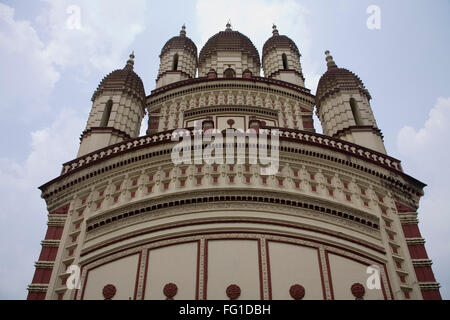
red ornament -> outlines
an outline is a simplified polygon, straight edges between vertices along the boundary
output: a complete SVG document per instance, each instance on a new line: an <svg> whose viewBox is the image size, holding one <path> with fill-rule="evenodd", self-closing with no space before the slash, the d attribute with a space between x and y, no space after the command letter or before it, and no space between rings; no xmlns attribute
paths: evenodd
<svg viewBox="0 0 450 320"><path fill-rule="evenodd" d="M235 122L233 119L229 119L228 121L227 119L227 123L230 127L231 129L234 124Z"/></svg>
<svg viewBox="0 0 450 320"><path fill-rule="evenodd" d="M289 292L291 296L294 300L300 300L304 298L305 294L305 289L302 285L296 284L291 286Z"/></svg>
<svg viewBox="0 0 450 320"><path fill-rule="evenodd" d="M173 298L177 293L178 288L177 288L176 284L172 283L169 283L164 286L163 292L166 297L166 300L173 300Z"/></svg>
<svg viewBox="0 0 450 320"><path fill-rule="evenodd" d="M116 287L114 285L110 284L106 285L105 285L102 292L105 299L106 300L110 300L115 296L116 292Z"/></svg>
<svg viewBox="0 0 450 320"><path fill-rule="evenodd" d="M365 293L365 289L363 285L359 283L354 283L351 287L351 291L353 295L354 297L355 295L356 300L363 300L363 297Z"/></svg>
<svg viewBox="0 0 450 320"><path fill-rule="evenodd" d="M226 290L226 293L230 300L235 300L240 296L241 292L241 290L239 286L234 284L232 284L228 286Z"/></svg>

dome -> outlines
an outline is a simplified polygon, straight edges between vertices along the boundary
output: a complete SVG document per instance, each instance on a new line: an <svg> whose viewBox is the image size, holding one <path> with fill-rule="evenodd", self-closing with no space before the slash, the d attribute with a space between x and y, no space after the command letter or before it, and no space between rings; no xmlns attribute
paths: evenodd
<svg viewBox="0 0 450 320"><path fill-rule="evenodd" d="M185 26L183 25L182 29L179 36L172 37L170 40L168 40L162 49L160 55L161 56L166 52L172 49L184 49L190 51L197 59L197 48L195 44L191 39L186 36Z"/></svg>
<svg viewBox="0 0 450 320"><path fill-rule="evenodd" d="M278 30L277 31L275 24L273 27L273 36L266 41L263 47L262 58L263 63L264 61L265 56L271 49L278 48L290 49L295 52L300 56L301 56L300 52L295 42L288 37L284 35L279 35Z"/></svg>
<svg viewBox="0 0 450 320"><path fill-rule="evenodd" d="M131 54L126 66L122 69L115 70L103 78L97 89L94 93L92 97L93 102L99 95L105 91L120 90L126 90L137 96L140 100L145 101L146 96L144 86L142 81L140 77L135 73L133 69L134 61L134 54Z"/></svg>
<svg viewBox="0 0 450 320"><path fill-rule="evenodd" d="M316 105L319 106L323 98L340 90L349 90L353 89L360 90L370 101L371 97L370 94L358 76L352 72L344 68L338 68L334 62L332 56L329 55L329 51L326 51L327 56L326 60L327 60L328 69L322 76L319 81L316 94Z"/></svg>
<svg viewBox="0 0 450 320"><path fill-rule="evenodd" d="M241 51L247 53L256 63L260 68L260 57L258 52L256 48L248 37L237 31L233 31L230 24L227 24L227 29L216 34L209 39L200 51L199 60L200 63L205 61L207 57L215 52L220 50L227 51Z"/></svg>

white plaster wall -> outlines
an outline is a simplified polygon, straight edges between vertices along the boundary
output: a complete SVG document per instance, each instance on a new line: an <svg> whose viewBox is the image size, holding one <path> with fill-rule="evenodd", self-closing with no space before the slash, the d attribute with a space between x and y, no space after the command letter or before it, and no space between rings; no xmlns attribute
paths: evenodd
<svg viewBox="0 0 450 320"><path fill-rule="evenodd" d="M135 254L106 264L89 271L83 298L85 300L103 300L103 289L105 285L111 284L116 287L116 293L112 300L126 300L134 298L135 286L137 273L139 254Z"/></svg>
<svg viewBox="0 0 450 320"><path fill-rule="evenodd" d="M167 298L163 293L164 286L169 283L173 283L177 285L178 290L174 299L178 300L182 299L187 300L195 299L197 266L197 242L181 244L149 250L147 273L147 278L145 290L145 295L144 299L149 300L163 300Z"/></svg>
<svg viewBox="0 0 450 320"><path fill-rule="evenodd" d="M366 265L357 262L334 254L329 254L328 256L331 272L332 282L335 300L355 300L355 298L351 292L351 286L355 283L361 283L365 288L365 294L363 298L366 300L384 300L382 289L368 289L366 283L367 280L370 274L366 273L367 269Z"/></svg>
<svg viewBox="0 0 450 320"><path fill-rule="evenodd" d="M260 286L258 256L258 242L253 240L214 240L208 242L208 271L207 294L207 299L212 300L228 300L226 293L227 287L232 284L238 285L241 289L240 300L256 300L260 299Z"/></svg>
<svg viewBox="0 0 450 320"><path fill-rule="evenodd" d="M301 284L305 289L305 295L304 300L319 300L323 299L323 293L320 272L320 267L318 261L318 254L316 249L278 242L269 241L269 253L271 277L272 297L275 300L292 300L289 291L290 287L295 284Z"/></svg>

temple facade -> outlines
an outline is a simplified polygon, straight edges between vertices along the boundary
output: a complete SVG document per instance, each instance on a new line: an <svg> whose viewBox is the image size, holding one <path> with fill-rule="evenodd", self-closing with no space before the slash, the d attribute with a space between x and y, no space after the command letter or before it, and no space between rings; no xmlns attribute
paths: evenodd
<svg viewBox="0 0 450 320"><path fill-rule="evenodd" d="M418 209L425 185L403 171L400 161L388 155L370 104L371 95L357 75L337 65L330 53L326 51L326 68L314 95L305 86L300 50L290 38L280 34L275 26L260 55L250 39L227 24L225 29L212 36L199 52L183 26L180 34L170 39L162 48L155 88L148 95L141 79L134 71L135 57L132 53L124 68L113 71L102 80L92 97L92 107L76 158L64 164L60 175L39 188L48 207L48 228L28 292L28 299L68 300L105 299L211 299L215 300L236 299L313 299L317 300L350 299L398 300L407 299L442 299L418 226ZM318 115L324 134L314 132L313 111ZM142 120L148 116L147 136L139 136ZM272 163L262 161L265 153ZM191 143L199 137L200 144Z"/></svg>

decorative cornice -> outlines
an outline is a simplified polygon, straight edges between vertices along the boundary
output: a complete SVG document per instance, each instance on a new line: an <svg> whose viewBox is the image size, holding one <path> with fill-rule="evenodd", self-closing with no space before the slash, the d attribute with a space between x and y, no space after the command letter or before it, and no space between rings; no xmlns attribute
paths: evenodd
<svg viewBox="0 0 450 320"><path fill-rule="evenodd" d="M59 247L60 241L61 240L42 240L41 243L42 246L49 247Z"/></svg>
<svg viewBox="0 0 450 320"><path fill-rule="evenodd" d="M363 131L365 132L370 131L376 135L380 136L382 140L383 139L383 135L380 129L373 126L349 126L349 127L339 130L332 136L339 139L346 134L361 131L359 132Z"/></svg>
<svg viewBox="0 0 450 320"><path fill-rule="evenodd" d="M205 114L225 112L231 112L248 113L253 115L257 114L276 118L278 121L278 111L272 109L256 107L243 105L242 106L236 105L231 106L209 106L205 107L197 108L193 110L188 110L184 112L184 118L186 119L190 117Z"/></svg>
<svg viewBox="0 0 450 320"><path fill-rule="evenodd" d="M432 264L432 260L428 259L412 259L413 266L417 266L424 267L431 266Z"/></svg>
<svg viewBox="0 0 450 320"><path fill-rule="evenodd" d="M273 77L281 74L282 73L293 73L300 77L304 82L305 80L305 79L302 73L297 71L298 70L292 69L280 69L278 70L273 72L267 77L269 78L273 78Z"/></svg>
<svg viewBox="0 0 450 320"><path fill-rule="evenodd" d="M406 225L407 224L418 224L418 222L417 213L398 213L398 216L401 223L402 224Z"/></svg>
<svg viewBox="0 0 450 320"><path fill-rule="evenodd" d="M281 145L280 150L282 152L300 153L310 156L337 162L374 175L402 189L406 192L412 192L418 196L423 192L415 188L423 188L424 184L405 174L401 170L400 161L388 156L366 148L334 138L310 132L291 129L268 127L264 127L260 129L270 136L272 131L279 136L281 141L285 141L308 145L326 149L347 155L369 162L403 177L407 181L408 185L397 179L395 175L387 175L352 162L348 160L344 161L340 158L316 152ZM51 181L40 187L43 192L43 197L46 198L73 185L75 183L89 179L104 172L106 168L101 168L95 172L91 172L84 177L80 177L75 181L68 182L67 185L61 186L57 189L47 192L45 191L50 185L59 181L79 171L109 159L121 156L122 161L109 167L114 168L146 159L152 154L141 155L127 159L123 159L123 155L135 151L157 145L166 144L169 146L174 143L171 141L173 129L172 130L151 135L137 138L129 140L101 149L69 162L65 164L61 176ZM194 133L193 128L187 128L191 137ZM164 149L164 152L158 151L158 155L166 154ZM170 155L170 148L167 150Z"/></svg>
<svg viewBox="0 0 450 320"><path fill-rule="evenodd" d="M423 238L405 238L406 242L408 245L412 245L425 244L425 239Z"/></svg>
<svg viewBox="0 0 450 320"><path fill-rule="evenodd" d="M288 89L292 90L307 96L314 99L314 95L311 94L309 89L284 81L276 79L263 77L252 76L251 78L210 78L204 77L198 78L194 78L176 82L156 89L151 92L151 95L147 96L147 100L154 98L159 95L168 91L175 89L180 88L191 85L198 84L210 84L213 86L217 86L218 83L222 82L224 86L227 84L233 85L238 85L242 83L252 84L259 83L257 84L276 85Z"/></svg>
<svg viewBox="0 0 450 320"><path fill-rule="evenodd" d="M37 268L52 269L55 263L54 261L36 261L35 263L35 267Z"/></svg>
<svg viewBox="0 0 450 320"><path fill-rule="evenodd" d="M189 79L192 79L192 76L185 72L180 70L168 70L170 71L165 71L159 74L156 80L157 81L163 77L164 75L169 74L180 74L185 76Z"/></svg>
<svg viewBox="0 0 450 320"><path fill-rule="evenodd" d="M48 221L47 225L50 226L64 226L67 218L67 215L61 215L49 214L48 217Z"/></svg>
<svg viewBox="0 0 450 320"><path fill-rule="evenodd" d="M47 292L48 286L48 284L38 284L34 283L36 284L31 284L29 285L27 290L30 292Z"/></svg>
<svg viewBox="0 0 450 320"><path fill-rule="evenodd" d="M147 199L137 203L129 204L113 210L108 211L88 219L86 224L89 238L89 233L94 232L98 234L98 230L105 229L99 233L110 232L116 229L113 225L119 223L122 228L129 224L133 224L137 221L143 222L144 220L161 218L170 207L170 215L175 215L192 210L200 212L206 211L210 208L236 211L243 210L256 210L290 213L298 216L300 208L304 210L304 215L327 222L344 225L375 237L379 237L379 221L377 217L362 211L344 207L334 203L333 208L327 207L327 202L309 198L308 202L297 201L303 199L291 194L253 190L244 196L240 190L233 190L224 194L223 191L201 192L180 193L167 197L152 200L150 207ZM264 220L256 219L253 223L270 224L281 224L275 219ZM225 221L232 219L237 221L244 218L235 217L228 219L222 218L212 219L216 222ZM212 222L207 219L203 219L203 224ZM333 235L339 237L339 233ZM175 223L172 227L176 227Z"/></svg>
<svg viewBox="0 0 450 320"><path fill-rule="evenodd" d="M130 135L123 131L115 128L113 127L91 127L85 130L84 130L80 137L80 141L87 136L88 136L94 133L109 133L114 134L124 139L124 140L128 140L132 138Z"/></svg>
<svg viewBox="0 0 450 320"><path fill-rule="evenodd" d="M423 290L439 290L440 286L441 287L439 283L437 282L420 282L419 285L420 289Z"/></svg>

